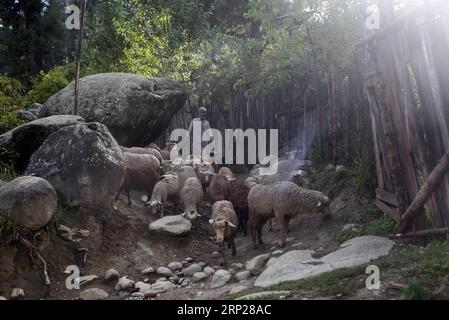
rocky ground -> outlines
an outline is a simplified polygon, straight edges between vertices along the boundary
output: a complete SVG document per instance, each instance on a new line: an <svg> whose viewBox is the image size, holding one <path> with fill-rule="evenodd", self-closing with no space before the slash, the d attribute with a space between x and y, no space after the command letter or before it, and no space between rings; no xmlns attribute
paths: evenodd
<svg viewBox="0 0 449 320"><path fill-rule="evenodd" d="M263 239L266 244L253 251L250 237L239 234L236 239L237 255L232 258L230 249L226 251L226 265L221 265L216 245L211 239L212 233L208 223L211 208L206 202L201 209L203 216L193 224L192 230L188 236L174 237L149 232L148 225L157 219L139 201L141 194L133 193L133 207L128 209L125 195L116 202L117 211L108 222L100 225L91 218L80 217L75 213L63 212L57 221L38 234L39 252L47 260L51 286L46 286L43 281L42 266L35 258L36 265L31 265L29 250L16 242L9 242L4 239L0 242L0 296L21 298L22 294L13 288L23 289L24 299L154 299L158 300L175 299L229 299L233 298L274 299L399 299L407 283L403 275L393 272L398 264L396 260L402 254L401 262L406 265L408 257L415 262L416 256L407 254L411 252L419 256L419 247L398 243L391 249L394 243L385 238L357 238L357 245L350 249L350 242L340 249L341 241L336 240L340 236L361 228L351 220L355 213L366 209L368 200L360 196L351 188L346 188L335 196L331 206L333 213L332 219L324 220L318 215L305 215L291 221L289 237L285 248L278 248L279 228L274 221L272 232L265 226ZM365 270L369 260L390 253L391 261L388 256L377 260L388 275L379 290L367 290L365 284L367 276ZM80 290L69 290L66 286L67 277L66 268L72 265L80 266L83 283ZM67 234L56 229L58 224L77 229L72 235L72 241L67 240ZM271 280L277 277L283 281L279 285ZM178 213L173 208L170 213ZM296 278L288 277L296 273Z"/></svg>

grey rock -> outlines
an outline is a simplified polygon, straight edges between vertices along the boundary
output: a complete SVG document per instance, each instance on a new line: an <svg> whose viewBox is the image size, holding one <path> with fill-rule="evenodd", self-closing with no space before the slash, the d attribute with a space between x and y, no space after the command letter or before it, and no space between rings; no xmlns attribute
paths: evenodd
<svg viewBox="0 0 449 320"><path fill-rule="evenodd" d="M24 298L25 296L24 290L21 288L14 288L11 293L10 295L10 299L12 299L12 300Z"/></svg>
<svg viewBox="0 0 449 320"><path fill-rule="evenodd" d="M335 170L337 171L335 172L342 172L346 170L346 168L342 165L338 165Z"/></svg>
<svg viewBox="0 0 449 320"><path fill-rule="evenodd" d="M109 218L113 210L113 204L115 197L122 185L125 175L125 167L122 150L104 125L97 123L87 123L74 125L65 127L50 135L32 157L26 171L26 174L39 176L49 181L57 192L62 202L68 206L74 206L103 219Z"/></svg>
<svg viewBox="0 0 449 320"><path fill-rule="evenodd" d="M30 112L31 113L37 118L41 118L41 111L43 107L43 105L39 103L34 103L26 107L26 111Z"/></svg>
<svg viewBox="0 0 449 320"><path fill-rule="evenodd" d="M157 220L153 222L149 225L149 231L151 232L163 234L173 236L185 236L189 234L192 226L191 222L180 215L173 216L167 216Z"/></svg>
<svg viewBox="0 0 449 320"><path fill-rule="evenodd" d="M342 244L340 249L319 259L314 259L312 256L313 251L307 250L295 250L288 252L283 255L275 262L269 265L259 277L255 280L255 286L265 287L289 281L294 281L309 278L324 273L343 268L349 268L365 264L382 256L387 255L394 246L394 242L386 238L374 236L365 236L352 239Z"/></svg>
<svg viewBox="0 0 449 320"><path fill-rule="evenodd" d="M252 272L250 273L256 274L261 271L270 257L270 254L264 254L255 257L251 260L247 262L246 266L246 270Z"/></svg>
<svg viewBox="0 0 449 320"><path fill-rule="evenodd" d="M222 269L221 270L217 270L214 275L211 282L211 287L212 289L217 288L223 286L227 283L228 283L232 276L230 272L226 270Z"/></svg>
<svg viewBox="0 0 449 320"><path fill-rule="evenodd" d="M151 286L151 290L156 292L161 293L175 289L177 286L171 282L169 281L159 281L152 285Z"/></svg>
<svg viewBox="0 0 449 320"><path fill-rule="evenodd" d="M277 256L282 254L285 252L282 250L276 250L272 252L272 255Z"/></svg>
<svg viewBox="0 0 449 320"><path fill-rule="evenodd" d="M144 292L144 297L147 298L153 298L158 296L159 292L156 290L150 290L152 289L149 290Z"/></svg>
<svg viewBox="0 0 449 320"><path fill-rule="evenodd" d="M204 272L209 275L211 275L215 273L215 271L212 267L208 266L206 266L203 271Z"/></svg>
<svg viewBox="0 0 449 320"><path fill-rule="evenodd" d="M150 274L155 273L155 271L153 267L147 267L145 268L141 271L142 276L143 275L147 275Z"/></svg>
<svg viewBox="0 0 449 320"><path fill-rule="evenodd" d="M183 268L183 264L179 262L170 262L172 263L168 264L168 269L169 267L172 271L176 271L179 270Z"/></svg>
<svg viewBox="0 0 449 320"><path fill-rule="evenodd" d="M32 121L37 120L37 118L34 114L29 111L25 110L18 110L14 112L17 118L23 121L29 122Z"/></svg>
<svg viewBox="0 0 449 320"><path fill-rule="evenodd" d="M235 275L236 280L240 281L244 281L249 279L251 276L251 272L246 270L244 271L242 271L236 274Z"/></svg>
<svg viewBox="0 0 449 320"><path fill-rule="evenodd" d="M139 281L135 284L135 288L139 290L141 292L145 292L151 290L151 285L147 283Z"/></svg>
<svg viewBox="0 0 449 320"><path fill-rule="evenodd" d="M195 272L193 276L193 280L194 282L198 282L203 280L207 278L208 278L208 274L207 274L204 272Z"/></svg>
<svg viewBox="0 0 449 320"><path fill-rule="evenodd" d="M120 274L117 270L110 268L112 269L107 270L105 274L104 278L106 281L115 280L120 278Z"/></svg>
<svg viewBox="0 0 449 320"><path fill-rule="evenodd" d="M120 278L114 288L114 290L119 291L127 291L135 287L135 282L127 278L127 276L125 276Z"/></svg>
<svg viewBox="0 0 449 320"><path fill-rule="evenodd" d="M194 261L194 259L190 257L186 257L184 260L188 262L189 263L190 263Z"/></svg>
<svg viewBox="0 0 449 320"><path fill-rule="evenodd" d="M8 213L9 218L18 224L30 230L34 231L39 229L46 225L51 219L57 207L57 196L56 192L50 183L43 179L37 177L25 176L17 178L10 182L5 184L0 187L0 210Z"/></svg>
<svg viewBox="0 0 449 320"><path fill-rule="evenodd" d="M101 289L97 288L91 288L85 290L80 293L79 298L82 300L104 300L108 298L109 296L109 294L105 291Z"/></svg>
<svg viewBox="0 0 449 320"><path fill-rule="evenodd" d="M158 269L157 267L156 273L160 275L162 275L166 277L169 277L173 275L173 274L172 270L166 267L159 267Z"/></svg>
<svg viewBox="0 0 449 320"><path fill-rule="evenodd" d="M271 257L266 264L266 266L269 266L278 260L278 257Z"/></svg>
<svg viewBox="0 0 449 320"><path fill-rule="evenodd" d="M26 168L32 155L36 152L45 140L53 133L64 127L77 124L84 123L84 119L78 116L70 115L59 115L35 120L17 127L5 133L0 136L0 149L5 149L13 151L15 159L14 158L15 165L18 171L21 172Z"/></svg>
<svg viewBox="0 0 449 320"><path fill-rule="evenodd" d="M143 146L155 141L168 126L174 114L183 107L188 96L187 92L180 83L174 80L164 78L156 79L148 79L133 74L121 73L104 73L85 77L80 80L79 115L83 117L89 122L99 122L107 126L120 145L129 146ZM74 96L74 81L66 87L48 99L40 112L40 116L63 114L73 114Z"/></svg>
<svg viewBox="0 0 449 320"><path fill-rule="evenodd" d="M191 265L184 269L183 268L183 272L184 276L192 276L197 272L201 272L203 269L200 265L195 263L196 264L191 264Z"/></svg>

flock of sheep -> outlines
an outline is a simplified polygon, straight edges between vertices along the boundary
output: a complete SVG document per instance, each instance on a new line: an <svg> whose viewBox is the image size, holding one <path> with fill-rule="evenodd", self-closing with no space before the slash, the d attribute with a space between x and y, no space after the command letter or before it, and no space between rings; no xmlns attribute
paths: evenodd
<svg viewBox="0 0 449 320"><path fill-rule="evenodd" d="M262 226L275 217L281 228L281 246L285 247L289 221L298 214L309 213L320 213L329 214L329 198L320 192L302 188L307 182L307 169L311 164L307 161L296 160L292 152L288 159L277 162L277 173L270 175L262 175L260 169L264 166L263 162L252 169L250 175L244 180L237 180L231 170L225 166L218 169L216 164L191 158L187 160L170 160L170 151L177 146L170 143L163 151L154 143L145 148L122 148L126 167L126 176L122 189L126 191L128 198L128 204L131 208L130 190L146 192L145 206L149 207L152 213L163 217L166 206L172 201L183 211L182 216L192 221L201 216L198 209L205 197L205 192L212 206L212 214L209 221L215 232L217 242L224 259L225 241L232 250L232 255L236 254L234 238L240 228L246 236L248 226L255 249L262 242Z"/></svg>

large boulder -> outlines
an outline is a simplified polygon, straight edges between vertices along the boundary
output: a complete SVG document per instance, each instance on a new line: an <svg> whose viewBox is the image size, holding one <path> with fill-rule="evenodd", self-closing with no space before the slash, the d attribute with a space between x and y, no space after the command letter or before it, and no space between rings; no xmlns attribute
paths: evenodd
<svg viewBox="0 0 449 320"><path fill-rule="evenodd" d="M178 214L174 216L167 216L157 220L153 222L149 225L149 231L153 233L158 233L173 236L185 236L189 234L192 226L191 222L187 219Z"/></svg>
<svg viewBox="0 0 449 320"><path fill-rule="evenodd" d="M16 223L32 231L40 229L48 223L52 217L57 207L57 196L53 187L44 179L36 177L25 176L17 178L10 182L5 184L0 187L0 210L7 213L10 219Z"/></svg>
<svg viewBox="0 0 449 320"><path fill-rule="evenodd" d="M44 178L50 182L56 190L63 203L69 206L76 206L98 215L111 212L114 199L121 187L125 174L125 166L122 151L105 126L99 123L75 124L63 128L49 136L48 138L33 155L27 168L26 173Z"/></svg>
<svg viewBox="0 0 449 320"><path fill-rule="evenodd" d="M260 276L255 280L255 286L266 287L289 281L295 281L313 277L328 272L343 268L348 268L363 265L375 259L389 254L394 245L394 242L386 238L374 236L363 236L349 240L341 245L341 249L331 253L319 259L312 258L313 251L309 250L294 250L284 254L266 268Z"/></svg>
<svg viewBox="0 0 449 320"><path fill-rule="evenodd" d="M0 136L0 149L8 150L10 154L6 154L2 153L2 157L9 157L15 161L16 167L20 172L24 170L28 164L29 160L33 154L49 136L51 134L64 127L85 122L82 117L70 115L58 115L32 121L17 127L5 133ZM11 159L3 159L4 161Z"/></svg>
<svg viewBox="0 0 449 320"><path fill-rule="evenodd" d="M144 146L156 140L168 126L173 115L184 105L188 95L180 83L174 80L165 78L155 79L149 79L132 74L122 73L107 73L88 76L80 79L79 115L83 117L89 122L99 122L106 125L119 144L126 146ZM66 87L48 99L40 111L40 117L58 114L72 114L74 106L74 81Z"/></svg>

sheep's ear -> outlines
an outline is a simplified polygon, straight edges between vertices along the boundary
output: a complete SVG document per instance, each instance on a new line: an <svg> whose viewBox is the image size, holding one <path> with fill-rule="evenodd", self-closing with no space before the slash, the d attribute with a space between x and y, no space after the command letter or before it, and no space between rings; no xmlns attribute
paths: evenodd
<svg viewBox="0 0 449 320"><path fill-rule="evenodd" d="M227 224L231 227L235 229L237 229L237 227L232 223L228 221Z"/></svg>
<svg viewBox="0 0 449 320"><path fill-rule="evenodd" d="M318 202L317 207L321 207L322 206L322 202Z"/></svg>
<svg viewBox="0 0 449 320"><path fill-rule="evenodd" d="M209 221L209 224L213 224L214 222L213 218L212 220L211 218Z"/></svg>
<svg viewBox="0 0 449 320"><path fill-rule="evenodd" d="M184 213L181 214L182 217L185 217L186 215L185 211Z"/></svg>

